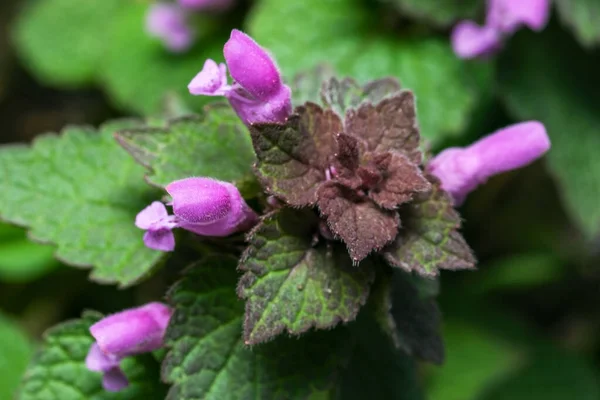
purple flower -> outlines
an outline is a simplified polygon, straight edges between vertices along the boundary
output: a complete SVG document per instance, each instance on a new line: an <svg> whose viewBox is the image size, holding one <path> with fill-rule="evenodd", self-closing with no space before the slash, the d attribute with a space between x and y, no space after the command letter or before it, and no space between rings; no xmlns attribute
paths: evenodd
<svg viewBox="0 0 600 400"><path fill-rule="evenodd" d="M172 228L179 227L203 236L227 236L233 233L249 229L257 220L257 214L247 205L236 187L229 183L208 178L195 177L175 181L166 186L166 190L172 196L173 215L169 216L163 203L154 202L143 210L137 215L135 223L137 227L146 230L144 237L144 242L148 248L164 251L173 251L175 244Z"/></svg>
<svg viewBox="0 0 600 400"><path fill-rule="evenodd" d="M485 26L480 26L472 21L461 21L455 27L451 36L451 40L454 51L460 58L468 58L484 57L494 53L502 47L505 38L513 33L523 25L527 26L533 30L538 31L544 28L548 21L550 10L550 0L488 0L488 8Z"/></svg>
<svg viewBox="0 0 600 400"><path fill-rule="evenodd" d="M223 64L218 65L215 61L209 59L205 63L203 68L187 87L192 95L225 96L241 119L247 124L266 122L284 122L291 113L292 109L290 88L283 83L278 69L272 57L251 38L239 30L233 30L230 38L224 47L224 55L231 74L234 80L233 85L228 85L226 73L227 67Z"/></svg>
<svg viewBox="0 0 600 400"><path fill-rule="evenodd" d="M173 52L183 52L189 49L193 44L195 37L195 33L188 23L184 10L175 4L165 3L156 3L151 6L146 17L146 30L149 35L160 39L166 48Z"/></svg>
<svg viewBox="0 0 600 400"><path fill-rule="evenodd" d="M163 340L172 312L168 306L158 302L153 302L140 307L122 311L104 318L90 327L90 332L96 341L91 347L86 358L86 366L89 370L103 373L103 387L108 391L119 391L128 386L128 381L120 367L120 362L124 357L153 351L163 346Z"/></svg>
<svg viewBox="0 0 600 400"><path fill-rule="evenodd" d="M230 8L234 4L234 0L178 0L178 3L183 7L191 9L198 11L224 11Z"/></svg>
<svg viewBox="0 0 600 400"><path fill-rule="evenodd" d="M473 190L480 184L485 182L491 176L528 165L550 149L550 141L542 123L535 121L530 121L509 126L485 137L465 148L450 148L443 151L430 161L427 170L440 179L444 189L451 194L456 205L460 205L464 200L469 192Z"/></svg>

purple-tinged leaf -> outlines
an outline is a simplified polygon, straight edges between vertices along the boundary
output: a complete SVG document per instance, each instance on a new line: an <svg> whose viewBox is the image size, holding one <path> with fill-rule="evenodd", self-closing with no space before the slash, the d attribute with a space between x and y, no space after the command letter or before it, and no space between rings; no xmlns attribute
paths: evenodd
<svg viewBox="0 0 600 400"><path fill-rule="evenodd" d="M324 110L315 104L308 103L304 106L298 107L295 114L290 117L285 125L275 124L255 124L250 127L254 147L258 160L256 167L256 173L268 192L281 198L292 206L302 206L311 205L316 202L316 193L320 185L326 178L325 172L329 165L335 151L335 135L343 130L341 120L330 110Z"/></svg>
<svg viewBox="0 0 600 400"><path fill-rule="evenodd" d="M385 210L380 208L365 196L360 196L355 192L335 182L329 182L320 187L318 205L321 212L327 219L328 225L332 232L346 243L353 262L358 262L365 258L371 251L380 249L394 239L398 233L399 219L397 212Z"/></svg>
<svg viewBox="0 0 600 400"><path fill-rule="evenodd" d="M419 148L420 137L416 117L414 94L410 91L403 91L392 97L386 98L377 104L365 103L355 110L348 111L344 124L346 133L362 139L368 144L368 150L374 152L396 151L405 154L413 164L420 165L422 157Z"/></svg>
<svg viewBox="0 0 600 400"><path fill-rule="evenodd" d="M422 195L399 211L404 225L396 239L384 252L386 259L392 266L399 267L408 271L414 271L425 276L437 276L440 269L458 270L465 269L474 269L476 260L470 248L458 230L461 223L459 214L454 210L450 196L440 188L440 183L436 178L428 176L433 185L431 193Z"/></svg>

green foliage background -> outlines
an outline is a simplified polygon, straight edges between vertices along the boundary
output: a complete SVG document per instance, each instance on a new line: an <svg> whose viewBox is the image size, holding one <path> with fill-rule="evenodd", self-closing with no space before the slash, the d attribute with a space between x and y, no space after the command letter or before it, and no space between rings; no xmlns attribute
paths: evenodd
<svg viewBox="0 0 600 400"><path fill-rule="evenodd" d="M554 0L551 23L539 34L524 29L508 40L499 54L486 60L464 61L454 56L448 38L454 22L468 17L483 21L485 0L268 0L240 1L229 13L194 17L200 37L191 51L182 55L171 54L143 31L149 0L34 0L2 2L0 23L8 34L0 36L0 132L3 142L30 140L35 133L60 132L35 138L32 147L12 146L0 150L0 217L29 230L0 224L0 398L36 399L193 398L196 390L214 399L305 398L383 398L415 400L600 399L600 187L600 23L600 6L596 0ZM362 316L346 327L293 342L284 338L250 350L242 345L243 304L235 297L235 263L222 258L219 271L209 276L202 268L192 245L168 260L142 246L141 233L131 223L138 210L161 193L159 189L171 180L192 175L208 175L236 182L248 199L256 195L257 187L250 168L253 156L247 130L226 108L187 94L186 85L209 57L222 62L222 46L232 28L244 29L275 56L286 80L325 61L339 74L365 81L391 75L416 94L421 134L432 153L449 146L464 145L513 122L535 119L544 122L553 145L547 156L527 168L495 177L471 194L461 210L464 234L479 260L478 271L442 272L440 282L410 282L407 287L420 296L395 322L398 326L431 327L432 298L438 294L446 362L435 366L416 358L441 359L439 338L428 330L397 338L403 351L389 353L373 322ZM90 339L86 328L100 315L82 312L91 308L108 313L162 297L175 280L180 282L168 293L182 319L166 336L171 348L161 372L157 355L133 359L125 366L134 384L121 398L100 391L99 377L81 367ZM123 129L117 139L142 165L136 164L113 138L116 128ZM405 295L395 293L391 304L409 304ZM190 359L186 359L194 335L201 338ZM132 115L136 117L105 125L101 120ZM165 121L192 112L198 116ZM183 268L195 264L181 282ZM65 121L81 123L62 129ZM158 383L159 374L171 387ZM31 360L25 381L21 378Z"/></svg>

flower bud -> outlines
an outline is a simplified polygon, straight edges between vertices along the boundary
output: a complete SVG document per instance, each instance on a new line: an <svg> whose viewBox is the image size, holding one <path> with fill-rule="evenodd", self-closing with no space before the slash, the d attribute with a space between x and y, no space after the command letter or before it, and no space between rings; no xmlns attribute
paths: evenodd
<svg viewBox="0 0 600 400"><path fill-rule="evenodd" d="M483 138L466 148L452 148L444 150L432 160L427 167L428 171L440 179L444 189L451 194L456 205L460 205L468 193L487 180L491 176L528 165L548 151L551 145L543 124L536 121L531 121L513 125L500 130Z"/></svg>
<svg viewBox="0 0 600 400"><path fill-rule="evenodd" d="M229 183L207 178L196 177L179 180L168 184L166 189L173 199L173 211L180 227L204 236L227 236L240 230L247 228L256 221L257 216L247 205L236 187Z"/></svg>
<svg viewBox="0 0 600 400"><path fill-rule="evenodd" d="M233 29L230 38L226 43L223 50L225 58L231 74L234 80L254 97L259 100L267 100L272 96L278 93L282 85L281 77L276 65L268 53L261 47L249 36L239 30Z"/></svg>
<svg viewBox="0 0 600 400"><path fill-rule="evenodd" d="M108 391L114 392L119 391L128 386L128 381L120 367L121 360L127 356L153 351L162 347L164 335L166 331L172 311L168 306L158 302L153 302L140 307L122 311L104 318L90 327L90 332L97 341L91 346L85 361L86 366L89 370L103 373L103 387Z"/></svg>
<svg viewBox="0 0 600 400"><path fill-rule="evenodd" d="M194 32L188 23L185 13L180 7L175 4L163 3L156 3L150 7L146 17L146 29L149 35L157 38L161 40L166 48L173 52L183 52L187 50L192 46L195 36Z"/></svg>
<svg viewBox="0 0 600 400"><path fill-rule="evenodd" d="M233 85L228 86L226 76L226 69L223 64L219 65L212 60L207 60L203 68L187 87L192 95L206 95L211 96L222 95L226 97L235 111L245 124L249 125L255 123L284 123L292 111L290 88L283 83L279 72L275 63L268 53L257 44L252 38L238 30L233 30L230 38L224 47L224 55L231 74L234 79Z"/></svg>
<svg viewBox="0 0 600 400"><path fill-rule="evenodd" d="M103 353L118 357L124 357L130 355L153 351L161 347L163 343L163 338L172 312L169 307L161 303L153 302L140 307L122 311L104 318L90 327L90 331Z"/></svg>

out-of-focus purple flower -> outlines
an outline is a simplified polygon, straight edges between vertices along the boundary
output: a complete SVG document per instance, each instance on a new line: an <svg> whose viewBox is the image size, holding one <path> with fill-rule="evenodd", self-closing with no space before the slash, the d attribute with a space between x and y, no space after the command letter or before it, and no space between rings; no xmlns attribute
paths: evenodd
<svg viewBox="0 0 600 400"><path fill-rule="evenodd" d="M197 11L224 11L230 8L235 2L235 0L178 0L178 3L183 7Z"/></svg>
<svg viewBox="0 0 600 400"><path fill-rule="evenodd" d="M488 0L488 10L486 20L487 25L505 34L512 34L519 28L524 25L535 31L540 31L545 27L548 21L550 12L550 0Z"/></svg>
<svg viewBox="0 0 600 400"><path fill-rule="evenodd" d="M166 3L155 3L149 9L146 18L146 30L148 34L161 40L167 49L173 52L183 52L189 49L195 41L195 31L190 27L184 10L176 4Z"/></svg>
<svg viewBox="0 0 600 400"><path fill-rule="evenodd" d="M173 251L175 243L172 229L179 227L203 236L227 236L239 231L247 230L256 223L258 217L254 211L247 205L239 191L233 184L208 178L198 177L193 177L172 182L165 188L172 198L173 215L169 216L164 205L159 202L154 202L143 210L137 215L135 225L141 229L145 229L144 242L147 247L163 251Z"/></svg>
<svg viewBox="0 0 600 400"><path fill-rule="evenodd" d="M465 199L467 194L490 177L497 174L522 167L531 163L549 150L551 144L544 126L538 121L529 121L507 127L485 137L465 148L450 148L443 151L432 160L427 167L428 171L440 179L444 189L451 194L456 205L460 205Z"/></svg>
<svg viewBox="0 0 600 400"><path fill-rule="evenodd" d="M480 26L471 21L461 21L455 27L451 36L451 42L455 53L461 58L468 58L484 57L494 53L500 49L506 37L512 34L523 25L527 26L533 30L538 31L544 28L548 21L550 12L550 0L488 0L488 7L485 26Z"/></svg>
<svg viewBox="0 0 600 400"><path fill-rule="evenodd" d="M495 53L502 45L502 36L498 31L488 26L480 26L471 21L462 21L455 26L451 35L451 40L454 52L461 58L467 59L477 57L483 57Z"/></svg>
<svg viewBox="0 0 600 400"><path fill-rule="evenodd" d="M290 88L283 83L278 69L272 57L251 38L239 30L233 30L230 38L224 47L224 55L231 74L234 80L232 85L227 84L225 63L218 65L212 60L207 60L199 74L194 78L188 86L190 93L194 95L225 96L241 119L247 124L266 122L284 122L291 113L292 109Z"/></svg>
<svg viewBox="0 0 600 400"><path fill-rule="evenodd" d="M108 391L119 391L128 386L128 381L120 367L120 362L124 357L156 350L163 346L163 340L172 312L168 306L158 302L153 302L140 307L122 311L104 318L90 327L90 332L96 341L91 347L86 358L86 366L89 370L103 373L103 387Z"/></svg>

